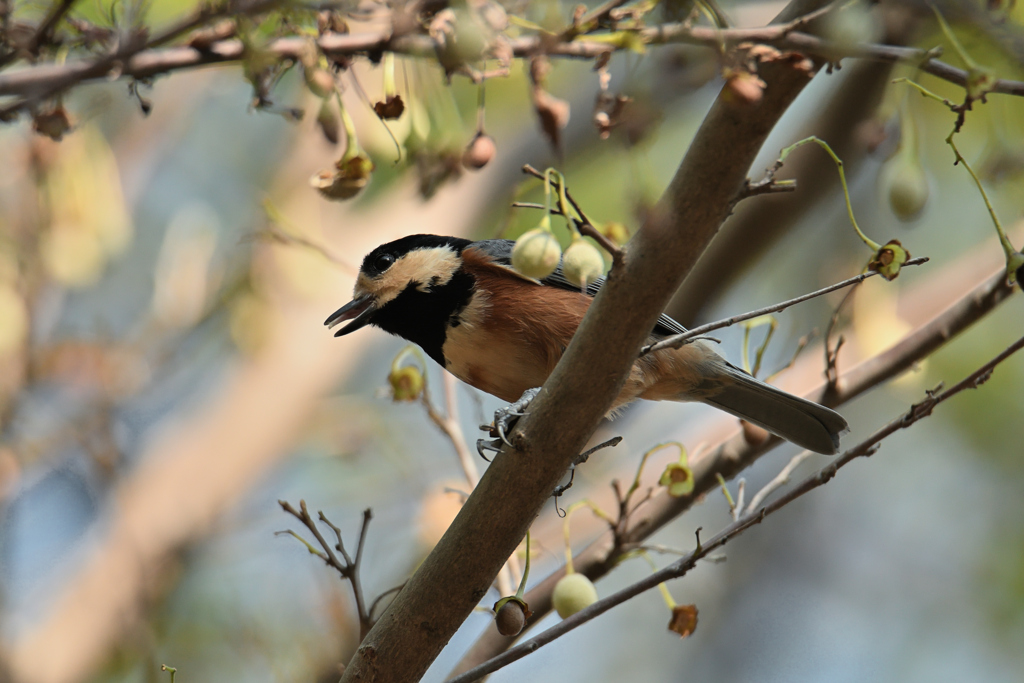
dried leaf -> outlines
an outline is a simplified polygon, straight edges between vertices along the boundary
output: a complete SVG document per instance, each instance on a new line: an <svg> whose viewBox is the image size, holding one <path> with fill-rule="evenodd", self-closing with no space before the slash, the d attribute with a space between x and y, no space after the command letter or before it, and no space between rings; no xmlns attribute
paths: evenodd
<svg viewBox="0 0 1024 683"><path fill-rule="evenodd" d="M34 132L59 142L72 126L71 118L66 109L61 105L57 105L50 108L41 110L34 115L32 125Z"/></svg>
<svg viewBox="0 0 1024 683"><path fill-rule="evenodd" d="M540 86L535 86L532 95L533 103L543 130L556 154L560 154L561 130L567 125L570 115L570 106L567 102L551 95Z"/></svg>
<svg viewBox="0 0 1024 683"><path fill-rule="evenodd" d="M362 153L347 161L339 161L333 169L326 169L313 176L310 180L310 184L315 188L326 198L334 200L343 200L353 198L367 185L374 168L372 161Z"/></svg>
<svg viewBox="0 0 1024 683"><path fill-rule="evenodd" d="M672 616L668 625L669 630L679 634L682 638L686 638L696 630L698 611L695 605L691 604L689 605L678 605L672 609Z"/></svg>
<svg viewBox="0 0 1024 683"><path fill-rule="evenodd" d="M729 70L726 76L726 85L723 91L723 95L730 104L741 106L757 104L762 98L766 83L753 73L743 70Z"/></svg>
<svg viewBox="0 0 1024 683"><path fill-rule="evenodd" d="M382 119L391 120L400 118L405 109L405 105L400 95L392 95L387 97L384 101L380 101L374 104L374 112Z"/></svg>

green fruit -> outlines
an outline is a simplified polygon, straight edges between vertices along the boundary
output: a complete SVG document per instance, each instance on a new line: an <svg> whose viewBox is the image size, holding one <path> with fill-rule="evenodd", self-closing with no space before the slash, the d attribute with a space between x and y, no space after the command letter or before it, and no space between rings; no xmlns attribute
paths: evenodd
<svg viewBox="0 0 1024 683"><path fill-rule="evenodd" d="M520 273L528 277L539 279L549 276L557 267L561 256L561 248L554 236L541 226L525 233L516 241L512 255L512 266Z"/></svg>
<svg viewBox="0 0 1024 683"><path fill-rule="evenodd" d="M894 213L900 220L909 221L916 217L924 207L929 195L929 186L927 176L922 165L915 155L901 150L892 161L888 176L888 196L890 205Z"/></svg>
<svg viewBox="0 0 1024 683"><path fill-rule="evenodd" d="M604 260L596 247L582 239L576 239L565 251L562 264L565 277L572 283L582 288L595 281L603 274L605 265Z"/></svg>
<svg viewBox="0 0 1024 683"><path fill-rule="evenodd" d="M553 604L558 614L564 619L574 614L596 602L598 598L595 586L586 576L578 573L573 573L564 575L557 583L553 592Z"/></svg>

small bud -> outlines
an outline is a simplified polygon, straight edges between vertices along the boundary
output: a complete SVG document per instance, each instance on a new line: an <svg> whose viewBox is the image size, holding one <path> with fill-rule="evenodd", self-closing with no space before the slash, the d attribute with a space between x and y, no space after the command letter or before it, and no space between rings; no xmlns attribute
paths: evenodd
<svg viewBox="0 0 1024 683"><path fill-rule="evenodd" d="M504 636L516 636L521 632L525 625L526 618L523 607L516 599L510 599L503 604L498 610L495 617L495 624L499 633Z"/></svg>
<svg viewBox="0 0 1024 683"><path fill-rule="evenodd" d="M659 485L668 487L669 495L673 497L680 497L691 493L694 489L694 479L693 474L690 468L681 462L674 462L669 464L663 472L659 480Z"/></svg>
<svg viewBox="0 0 1024 683"><path fill-rule="evenodd" d="M424 378L419 368L414 365L407 365L389 373L388 379L392 392L393 401L414 401L418 399L424 390Z"/></svg>
<svg viewBox="0 0 1024 683"><path fill-rule="evenodd" d="M496 146L492 137L481 131L476 134L476 135L467 146L461 159L464 167L476 170L480 169L487 165L494 157L496 153Z"/></svg>
<svg viewBox="0 0 1024 683"><path fill-rule="evenodd" d="M619 222L612 221L596 227L603 235L620 246L624 245L630 238L629 232L625 225Z"/></svg>
<svg viewBox="0 0 1024 683"><path fill-rule="evenodd" d="M1024 290L1024 253L1015 251L1007 257L1008 285L1019 284Z"/></svg>
<svg viewBox="0 0 1024 683"><path fill-rule="evenodd" d="M313 176L309 183L325 197L334 200L343 200L353 198L367 185L374 167L372 161L361 152L348 161L339 161L333 169L326 169Z"/></svg>
<svg viewBox="0 0 1024 683"><path fill-rule="evenodd" d="M597 280L604 272L605 263L598 249L585 240L577 238L566 250L563 257L563 273L568 280L582 289Z"/></svg>
<svg viewBox="0 0 1024 683"><path fill-rule="evenodd" d="M544 222L549 219L546 215L540 226L521 235L516 241L512 255L512 263L515 270L528 277L539 279L549 276L557 267L561 256L561 248L557 241L550 231L545 229Z"/></svg>
<svg viewBox="0 0 1024 683"><path fill-rule="evenodd" d="M888 183L888 197L891 209L900 220L909 221L916 217L923 209L929 196L929 185L926 173L916 154L901 150L892 161L887 175Z"/></svg>
<svg viewBox="0 0 1024 683"><path fill-rule="evenodd" d="M586 576L578 573L571 573L565 575L557 582L552 595L553 604L560 617L567 618L596 602L598 598L595 586Z"/></svg>
<svg viewBox="0 0 1024 683"><path fill-rule="evenodd" d="M567 126L570 116L570 107L569 103L552 95L539 86L534 86L532 93L532 100L542 128L552 147L556 152L560 152L561 130Z"/></svg>
<svg viewBox="0 0 1024 683"><path fill-rule="evenodd" d="M967 81L967 91L969 99L980 99L984 100L985 95L991 91L997 80L996 75L989 69L984 67L976 66L969 71Z"/></svg>

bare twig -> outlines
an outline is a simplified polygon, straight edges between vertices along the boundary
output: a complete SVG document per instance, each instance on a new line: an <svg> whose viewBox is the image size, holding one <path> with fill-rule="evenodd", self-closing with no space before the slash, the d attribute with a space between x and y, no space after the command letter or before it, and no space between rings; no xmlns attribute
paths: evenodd
<svg viewBox="0 0 1024 683"><path fill-rule="evenodd" d="M475 458L469 449L462 430L457 408L457 379L448 372L443 372L442 377L445 400L445 414L443 415L435 408L426 389L422 395L422 401L432 422L449 438L456 453L471 491L479 483L479 474ZM514 590L515 577L521 574L518 557L513 553L508 559L497 578L499 592L503 595L508 595Z"/></svg>
<svg viewBox="0 0 1024 683"><path fill-rule="evenodd" d="M188 47L152 48L153 43L167 41L220 15L208 14L200 21L191 17L158 37L112 56L70 61L63 65L43 64L0 75L0 95L16 95L25 98L0 112L8 116L43 97L56 94L81 82L106 79L113 73L132 78L144 78L167 72L242 59L244 49L240 40L217 41L202 51ZM652 45L682 43L706 46L718 50L721 46L749 42L763 43L833 60L850 57L887 62L904 62L918 65L921 70L961 86L967 86L969 73L938 60L936 51L880 44L839 45L815 36L795 31L788 25L774 25L762 28L724 29L691 26L684 23L664 25L636 31L639 40ZM371 52L387 51L421 57L434 57L434 42L429 36L393 34L388 31L347 34L329 34L319 37L318 46L331 58L350 57ZM542 50L549 56L592 59L624 48L605 42L587 42L585 38L553 43L539 36L525 36L509 41L514 57L528 57ZM298 59L301 55L306 38L287 37L274 40L266 51L282 59ZM1024 82L997 78L988 92L1024 96ZM247 13L263 10L247 8Z"/></svg>
<svg viewBox="0 0 1024 683"><path fill-rule="evenodd" d="M430 419L450 440L458 458L464 474L471 488L475 487L479 480L479 474L474 456L468 447L458 416L456 397L456 379L450 373L444 372L441 377L444 384L445 404L445 414L441 414L433 404L427 391L423 391L421 399Z"/></svg>
<svg viewBox="0 0 1024 683"><path fill-rule="evenodd" d="M769 505L746 514L712 538L703 542L698 541L696 549L663 569L595 603L548 629L537 636L518 645L465 673L450 679L450 683L470 683L521 658L616 606L666 581L684 576L703 558L743 532L807 493L827 483L844 467L857 458L874 455L883 439L900 430L907 428L931 414L937 405L966 389L978 387L990 377L995 367L1024 346L1023 336L1004 351L949 389L940 393L929 392L926 400L912 406L905 414L891 421L853 448L846 451L835 461L805 479L785 495Z"/></svg>
<svg viewBox="0 0 1024 683"><path fill-rule="evenodd" d="M50 11L45 19L40 25L31 39L27 47L29 53L33 54L37 54L41 46L50 41L52 37L52 33L56 26L70 10L77 0L60 0L51 7ZM9 60L6 58L14 54L0 58L0 64L4 64Z"/></svg>
<svg viewBox="0 0 1024 683"><path fill-rule="evenodd" d="M703 325L683 333L669 337L641 349L640 357L666 348L678 348L699 336L705 335L709 332L736 324L743 321L769 314L782 311L791 306L829 293L843 288L858 284L876 274L876 271L867 271L856 276L789 300L749 312ZM928 262L929 257L921 257L906 261L905 266L918 265Z"/></svg>
<svg viewBox="0 0 1024 683"><path fill-rule="evenodd" d="M353 275L358 274L358 268L338 257L321 244L303 237L291 234L272 222L268 222L264 228L252 233L252 239L263 239L273 241L281 244L299 246L318 253L330 262L342 268Z"/></svg>
<svg viewBox="0 0 1024 683"><path fill-rule="evenodd" d="M848 290L833 311L827 325L823 343L827 392L834 392L838 378L837 360L839 352L845 341L844 337L840 334L833 347L831 340L833 333L837 325L841 312L857 290L855 286Z"/></svg>
<svg viewBox="0 0 1024 683"><path fill-rule="evenodd" d="M762 502L773 492L788 483L791 475L801 463L812 455L811 451L804 450L793 457L779 473L779 474L758 491L752 498L744 513L750 514L759 507Z"/></svg>
<svg viewBox="0 0 1024 683"><path fill-rule="evenodd" d="M405 586L404 581L403 583L393 587L385 591L376 597L371 604L368 611L369 616L373 621L373 616L380 602L388 596L398 592Z"/></svg>
<svg viewBox="0 0 1024 683"><path fill-rule="evenodd" d="M279 505L287 512L296 518L313 534L323 551L319 551L293 531L289 530L285 532L297 538L304 543L309 551L319 557L338 572L342 577L350 582L352 586L362 637L372 628L373 622L371 615L373 609L366 609L360 578L360 570L364 546L369 523L372 518L372 511L369 507L364 512L355 557L351 557L344 547L340 528L329 521L322 511L318 511L318 518L334 531L337 541L333 546L323 536L308 511L305 501L300 499L299 511L284 500L278 500ZM344 561L338 559L335 549L341 554Z"/></svg>

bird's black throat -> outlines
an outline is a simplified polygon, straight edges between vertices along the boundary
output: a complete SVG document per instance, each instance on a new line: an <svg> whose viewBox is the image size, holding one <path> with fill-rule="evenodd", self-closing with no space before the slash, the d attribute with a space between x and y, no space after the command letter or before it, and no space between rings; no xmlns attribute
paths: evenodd
<svg viewBox="0 0 1024 683"><path fill-rule="evenodd" d="M462 270L458 270L446 284L437 286L427 283L411 283L394 299L378 310L371 319L371 324L418 345L433 359L444 368L445 364L443 352L447 328L451 321L457 321L458 315L470 301L474 287L474 277Z"/></svg>

